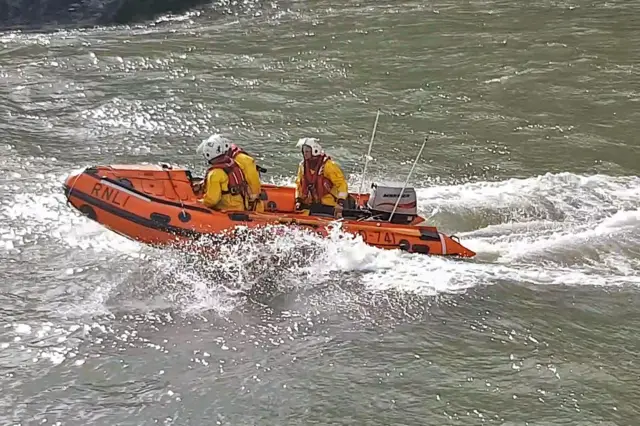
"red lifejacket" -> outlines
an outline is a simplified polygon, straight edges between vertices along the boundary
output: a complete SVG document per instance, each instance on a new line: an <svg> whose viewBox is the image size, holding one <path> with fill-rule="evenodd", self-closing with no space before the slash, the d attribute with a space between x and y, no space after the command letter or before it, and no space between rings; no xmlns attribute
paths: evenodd
<svg viewBox="0 0 640 426"><path fill-rule="evenodd" d="M330 160L330 156L322 155L314 170L309 166L308 161L302 160L303 172L301 183L302 199L307 200L310 196L313 203L319 203L325 195L329 194L334 185L329 179L325 177L323 173L326 162Z"/></svg>
<svg viewBox="0 0 640 426"><path fill-rule="evenodd" d="M243 149L239 147L234 144L231 144L228 154L232 157L231 158L235 159L237 155L241 153L251 157L251 155L249 154ZM265 169L257 164L255 166L257 171L260 173L266 173L268 169Z"/></svg>
<svg viewBox="0 0 640 426"><path fill-rule="evenodd" d="M241 153L247 155L249 155L243 149L232 143L228 152L229 156L233 159L235 159L237 155Z"/></svg>
<svg viewBox="0 0 640 426"><path fill-rule="evenodd" d="M229 180L228 185L228 191L223 191L222 194L241 195L245 201L245 205L248 200L249 194L249 187L241 168L231 156L227 155L223 155L213 161L207 171L207 177L209 172L215 169L222 169L227 175ZM206 194L206 184L207 180L205 178L205 186L204 190Z"/></svg>

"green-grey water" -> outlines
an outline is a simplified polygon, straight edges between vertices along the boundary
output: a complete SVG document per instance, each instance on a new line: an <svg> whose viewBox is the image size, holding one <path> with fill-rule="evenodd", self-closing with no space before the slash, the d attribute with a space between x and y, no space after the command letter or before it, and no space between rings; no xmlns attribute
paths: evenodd
<svg viewBox="0 0 640 426"><path fill-rule="evenodd" d="M39 34L0 33L0 351L2 424L183 425L352 424L383 425L635 425L639 411L638 318L640 255L640 121L637 19L640 1L585 2L331 2L319 1L246 4L243 13L223 16L208 9L141 25ZM300 156L294 145L300 136L320 136L326 151L342 164L356 190L377 108L381 113L366 182L403 183L425 135L429 140L411 182L420 196L419 210L432 223L457 236L479 255L469 262L378 250L346 238L312 239L293 232L266 243L230 246L226 257L210 261L141 246L86 220L65 204L61 184L67 173L92 164L169 162L202 171L205 166L194 150L201 139L222 130L260 158L268 182L291 183ZM236 290L253 290L249 299Z"/></svg>

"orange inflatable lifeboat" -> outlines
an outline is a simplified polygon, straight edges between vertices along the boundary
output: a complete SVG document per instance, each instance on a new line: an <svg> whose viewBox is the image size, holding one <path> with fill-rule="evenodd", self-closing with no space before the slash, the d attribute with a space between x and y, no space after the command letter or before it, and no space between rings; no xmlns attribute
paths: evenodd
<svg viewBox="0 0 640 426"><path fill-rule="evenodd" d="M115 165L90 167L65 179L64 190L68 202L87 217L128 238L155 246L169 245L196 239L204 235L219 235L231 231L239 225L250 228L274 224L306 227L325 237L335 220L335 218L311 214L307 211L295 211L294 188L263 184L262 200L265 212L228 212L212 210L200 203L193 187L202 181L193 177L190 170L163 165ZM457 238L448 236L438 231L435 227L423 225L424 219L417 215L417 200L414 188L406 188L391 220L389 218L402 188L374 186L371 194L351 194L343 212L342 231L360 235L365 243L384 249L398 249L412 253L474 257L475 253L460 244Z"/></svg>

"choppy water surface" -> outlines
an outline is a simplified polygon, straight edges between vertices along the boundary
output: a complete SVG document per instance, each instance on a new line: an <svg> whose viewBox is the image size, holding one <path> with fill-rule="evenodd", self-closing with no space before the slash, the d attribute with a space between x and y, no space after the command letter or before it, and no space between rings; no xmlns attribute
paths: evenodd
<svg viewBox="0 0 640 426"><path fill-rule="evenodd" d="M1 424L448 424L635 424L639 410L638 319L640 252L640 103L637 52L639 1L621 2L344 2L341 6L318 1L247 5L245 12L223 17L206 10L143 25L43 34L0 34L0 283ZM422 215L478 252L477 260L466 262L381 251L338 234L325 241L292 232L256 246L230 245L225 260L211 261L143 247L82 218L66 205L60 186L66 173L91 164L169 161L203 171L194 147L212 131L226 131L259 157L272 182L291 182L299 158L293 144L301 135L319 135L357 185L377 107L382 109L368 181L402 182L425 135L431 136L414 178Z"/></svg>

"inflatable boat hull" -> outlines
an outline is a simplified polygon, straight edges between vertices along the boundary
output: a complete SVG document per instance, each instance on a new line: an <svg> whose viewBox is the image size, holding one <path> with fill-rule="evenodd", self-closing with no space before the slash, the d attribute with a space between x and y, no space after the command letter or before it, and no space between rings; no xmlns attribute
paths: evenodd
<svg viewBox="0 0 640 426"><path fill-rule="evenodd" d="M193 188L196 181L188 170L164 165L112 165L88 168L67 178L64 185L65 194L69 203L86 216L113 231L134 240L156 246L174 245L195 240L204 235L219 235L231 232L239 226L251 228L269 225L283 225L305 227L322 236L326 236L335 222L331 217L315 216L295 211L294 188L263 184L263 198L264 212L232 212L214 211L201 204ZM348 217L346 213L342 223L342 230L349 233L360 235L366 244L385 249L398 249L413 253L467 257L473 257L475 253L462 245L455 239L438 231L435 227L421 225L425 220L417 215L409 224L398 224L358 217ZM369 194L350 194L358 203L357 208L364 206Z"/></svg>

